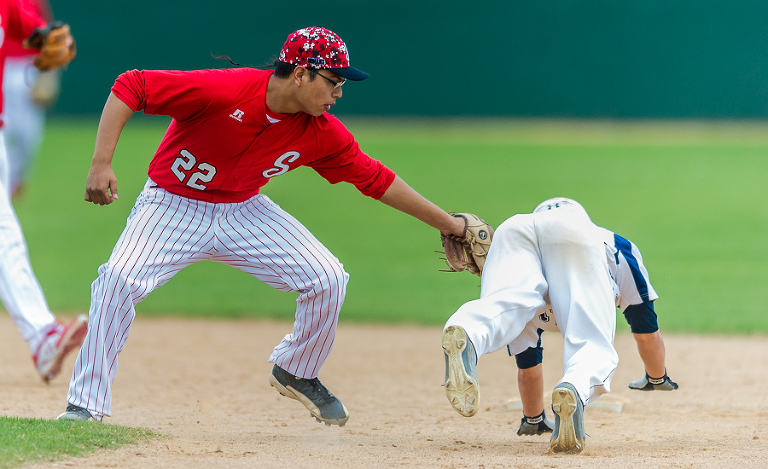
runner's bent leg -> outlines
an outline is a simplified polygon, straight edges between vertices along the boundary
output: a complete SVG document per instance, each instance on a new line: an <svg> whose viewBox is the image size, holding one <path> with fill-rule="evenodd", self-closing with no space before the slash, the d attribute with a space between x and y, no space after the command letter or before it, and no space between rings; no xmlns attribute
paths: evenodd
<svg viewBox="0 0 768 469"><path fill-rule="evenodd" d="M607 263L605 247L597 228L584 213L555 210L537 215L537 233L542 255L542 262L549 286L549 298L559 327L564 337L563 378L559 381L571 383L577 390L585 406L601 394L610 390L610 381L618 363L618 356L613 346L616 313L613 293Z"/></svg>
<svg viewBox="0 0 768 469"><path fill-rule="evenodd" d="M542 273L532 216L528 214L520 214L512 217L501 224L494 234L494 239L483 270L480 299L464 303L446 323L445 328L455 325L463 327L473 344L478 357L498 350L516 339L523 331L534 315L545 307L544 296L547 290L547 283Z"/></svg>

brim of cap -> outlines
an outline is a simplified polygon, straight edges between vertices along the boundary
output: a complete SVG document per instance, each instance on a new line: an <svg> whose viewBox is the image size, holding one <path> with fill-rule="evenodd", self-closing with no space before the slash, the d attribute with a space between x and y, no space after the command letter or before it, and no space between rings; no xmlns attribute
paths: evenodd
<svg viewBox="0 0 768 469"><path fill-rule="evenodd" d="M354 81L360 81L365 79L369 77L369 74L353 67L346 67L344 68L335 68L327 69L334 73L346 79Z"/></svg>

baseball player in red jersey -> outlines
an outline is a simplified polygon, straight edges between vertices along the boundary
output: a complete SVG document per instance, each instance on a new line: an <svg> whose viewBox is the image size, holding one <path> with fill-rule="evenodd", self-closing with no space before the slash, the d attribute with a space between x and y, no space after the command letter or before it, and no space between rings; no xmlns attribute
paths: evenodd
<svg viewBox="0 0 768 469"><path fill-rule="evenodd" d="M150 164L148 180L108 261L102 265L92 288L89 330L76 362L68 394L68 406L61 419L99 419L112 413L111 388L117 369L117 358L127 339L136 304L186 266L204 259L224 263L250 274L280 291L299 292L293 330L276 346L268 361L274 364L269 382L282 394L300 401L319 421L343 426L350 416L343 404L316 379L334 344L338 315L344 300L348 276L340 262L303 225L258 190L272 178L304 165L312 168L331 183L349 182L364 194L415 217L446 234L462 236L466 225L421 196L380 162L363 153L348 129L328 111L342 95L342 86L348 80L360 81L369 75L350 66L348 48L336 34L319 26L291 32L284 44L273 72L251 68L187 71L130 71L118 76L101 116L84 200L100 205L110 204L119 197L111 160L121 132L134 111L171 116L172 120Z"/></svg>
<svg viewBox="0 0 768 469"><path fill-rule="evenodd" d="M37 371L45 383L60 372L63 358L72 350L81 344L87 328L87 318L83 316L77 318L67 326L58 322L50 310L30 264L26 245L20 225L10 200L9 168L6 150L2 114L4 103L0 95L0 299L16 324L22 336L30 348ZM45 21L38 13L19 0L0 0L0 64L4 63L7 48L14 43L19 44L34 33L37 28L45 26ZM3 81L2 67L0 67L0 86Z"/></svg>
<svg viewBox="0 0 768 469"><path fill-rule="evenodd" d="M18 42L10 41L6 45L6 57L4 67L3 91L5 107L3 116L9 169L10 190L14 198L22 193L34 161L42 142L46 112L58 98L60 87L61 68L40 72L34 67L33 60L40 53L36 50L25 48ZM54 21L50 6L46 0L20 0L30 10L34 9L47 21Z"/></svg>

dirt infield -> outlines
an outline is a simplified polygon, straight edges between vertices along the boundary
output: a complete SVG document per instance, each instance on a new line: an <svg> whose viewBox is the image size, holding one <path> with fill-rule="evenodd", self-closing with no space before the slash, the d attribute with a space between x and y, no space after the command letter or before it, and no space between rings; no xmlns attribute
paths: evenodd
<svg viewBox="0 0 768 469"><path fill-rule="evenodd" d="M588 436L584 453L576 455L548 454L548 436L518 437L515 433L522 412L513 405L517 393L514 361L501 351L482 358L478 367L481 390L481 411L472 418L463 418L449 406L441 386L444 371L439 327L393 327L341 324L335 349L319 377L345 404L352 415L346 427L328 427L316 422L298 402L280 396L268 385L268 353L291 328L289 323L250 321L220 322L197 320L139 318L134 324L114 387L114 416L105 423L149 428L170 438L58 462L56 467L185 468L302 468L317 467L358 468L378 467L461 468L649 467L682 468L768 467L768 337L704 337L667 334L668 369L681 388L671 393L629 391L625 384L641 375L642 368L630 335L619 335L616 340L621 360L613 381L613 391L584 413ZM0 316L0 416L53 418L64 409L69 371L46 386L37 377L29 361L28 351L6 313ZM561 339L551 332L545 336L545 388L551 390L561 373ZM70 371L75 357L70 357L65 368Z"/></svg>

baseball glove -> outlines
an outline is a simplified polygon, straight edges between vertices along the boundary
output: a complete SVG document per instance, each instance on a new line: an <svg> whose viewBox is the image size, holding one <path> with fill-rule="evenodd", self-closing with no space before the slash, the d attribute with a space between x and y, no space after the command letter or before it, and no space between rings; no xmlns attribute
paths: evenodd
<svg viewBox="0 0 768 469"><path fill-rule="evenodd" d="M488 251L489 251L494 231L492 227L474 214L466 213L459 213L452 216L464 218L466 222L465 232L463 237L441 234L441 240L444 251L446 263L450 269L445 272L461 272L466 270L476 275L481 276Z"/></svg>
<svg viewBox="0 0 768 469"><path fill-rule="evenodd" d="M75 58L76 52L76 46L74 38L71 34L69 25L57 21L50 24L44 28L39 28L34 31L32 35L23 42L23 47L40 50L40 54L34 59L34 65L38 70L43 71L54 69L64 66L71 62Z"/></svg>

